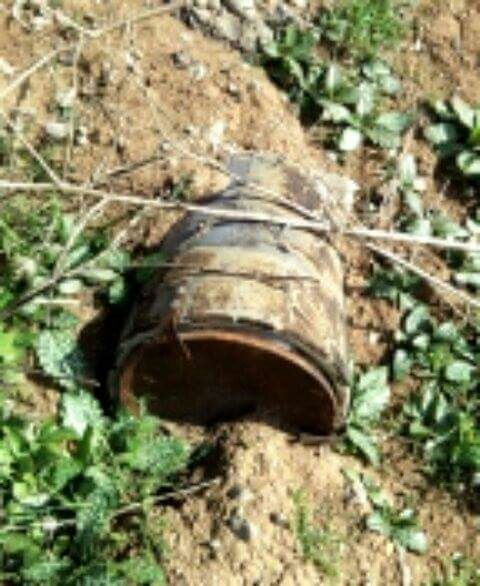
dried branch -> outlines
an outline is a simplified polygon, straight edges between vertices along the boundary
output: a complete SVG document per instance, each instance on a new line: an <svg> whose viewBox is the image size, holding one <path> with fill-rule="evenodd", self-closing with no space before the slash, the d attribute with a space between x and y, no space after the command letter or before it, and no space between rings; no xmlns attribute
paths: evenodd
<svg viewBox="0 0 480 586"><path fill-rule="evenodd" d="M449 294L462 301L471 307L480 308L480 300L478 300L450 284L432 275L411 262L404 259L400 256L396 254L367 242L366 247L386 259L405 268L420 277L434 288L439 289Z"/></svg>
<svg viewBox="0 0 480 586"><path fill-rule="evenodd" d="M323 221L271 215L265 213L251 212L235 209L220 208L208 205L201 205L178 201L171 201L156 199L148 199L138 196L105 191L64 182L59 185L52 183L36 183L0 181L0 190L10 191L37 192L49 192L58 190L65 194L82 195L100 198L104 198L109 202L121 203L137 207L151 207L165 210L181 212L193 212L207 216L246 222L261 223L280 226L286 228L307 230L318 233L328 233L363 240L373 239L400 242L411 245L428 245L436 248L474 253L480 253L480 245L475 243L463 242L440 238L420 236L393 231L388 231L364 228L349 228L333 227L328 223Z"/></svg>

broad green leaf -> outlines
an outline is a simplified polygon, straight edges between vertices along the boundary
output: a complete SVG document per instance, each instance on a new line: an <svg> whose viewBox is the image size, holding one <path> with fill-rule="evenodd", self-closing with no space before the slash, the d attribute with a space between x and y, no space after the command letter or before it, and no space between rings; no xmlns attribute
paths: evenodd
<svg viewBox="0 0 480 586"><path fill-rule="evenodd" d="M370 369L360 377L354 388L352 400L352 413L355 420L361 420L363 419L371 421L378 419L381 413L385 408L390 398L390 390L387 382L388 372L386 367L379 367Z"/></svg>
<svg viewBox="0 0 480 586"><path fill-rule="evenodd" d="M79 276L86 280L92 284L98 284L109 283L116 280L118 277L118 273L112 269L102 268L86 268L79 271Z"/></svg>
<svg viewBox="0 0 480 586"><path fill-rule="evenodd" d="M77 279L68 279L61 282L58 286L58 292L63 295L74 295L79 293L83 288L83 284L81 280Z"/></svg>
<svg viewBox="0 0 480 586"><path fill-rule="evenodd" d="M476 370L475 366L465 361L458 360L453 362L446 367L445 372L446 379L452 382L462 383L466 383L471 382L473 372Z"/></svg>
<svg viewBox="0 0 480 586"><path fill-rule="evenodd" d="M371 436L367 433L352 425L348 425L346 431L346 437L361 455L365 458L367 462L376 467L380 464L380 457L376 443Z"/></svg>
<svg viewBox="0 0 480 586"><path fill-rule="evenodd" d="M426 128L424 134L428 141L435 146L444 143L449 143L456 142L460 137L456 125L451 123L438 123L430 126Z"/></svg>
<svg viewBox="0 0 480 586"><path fill-rule="evenodd" d="M397 134L401 134L412 123L413 117L411 113L405 113L392 112L380 114L375 120L376 125L387 130L392 133Z"/></svg>
<svg viewBox="0 0 480 586"><path fill-rule="evenodd" d="M351 118L351 114L349 110L344 106L340 104L326 100L321 102L323 107L322 119L326 121L330 121L334 123L346 122L350 122Z"/></svg>
<svg viewBox="0 0 480 586"><path fill-rule="evenodd" d="M417 176L417 171L415 159L413 155L408 152L400 157L398 165L398 172L401 184L408 187L413 186L414 181Z"/></svg>
<svg viewBox="0 0 480 586"><path fill-rule="evenodd" d="M78 383L78 379L84 378L86 369L84 360L81 352L71 332L63 330L43 330L39 335L36 344L36 351L39 362L46 374L50 376L63 386L67 388L75 388Z"/></svg>
<svg viewBox="0 0 480 586"><path fill-rule="evenodd" d="M455 113L459 121L466 127L470 129L474 126L475 113L473 109L464 101L458 96L454 96L450 102L452 109Z"/></svg>
<svg viewBox="0 0 480 586"><path fill-rule="evenodd" d="M425 533L421 530L412 526L410 527L394 528L392 535L392 539L408 550L417 553L422 554L426 552L428 543Z"/></svg>
<svg viewBox="0 0 480 586"><path fill-rule="evenodd" d="M366 520L366 525L369 530L375 532L379 533L383 535L388 538L391 536L392 531L392 527L388 519L385 514L381 511L375 511L369 515Z"/></svg>
<svg viewBox="0 0 480 586"><path fill-rule="evenodd" d="M480 176L480 153L476 153L472 151L464 151L459 153L457 157L457 164L458 168L462 171L462 173L468 176Z"/></svg>
<svg viewBox="0 0 480 586"><path fill-rule="evenodd" d="M368 83L361 83L358 87L358 97L355 110L357 114L360 118L363 118L372 112L374 108L375 102L375 94L374 89L372 85Z"/></svg>
<svg viewBox="0 0 480 586"><path fill-rule="evenodd" d="M476 288L480 288L480 272L473 273L465 272L459 272L454 274L454 281L458 284L464 286L470 286Z"/></svg>
<svg viewBox="0 0 480 586"><path fill-rule="evenodd" d="M410 221L406 227L408 232L412 234L415 234L419 236L430 236L432 233L432 228L430 219L426 218L419 217L415 217L414 219Z"/></svg>
<svg viewBox="0 0 480 586"><path fill-rule="evenodd" d="M421 198L415 191L411 190L407 190L403 195L405 203L409 210L419 217L423 216L424 209L423 208L423 203Z"/></svg>
<svg viewBox="0 0 480 586"><path fill-rule="evenodd" d="M422 330L422 328L429 324L431 322L428 310L425 305L417 305L407 316L405 320L405 332L410 335L418 333Z"/></svg>
<svg viewBox="0 0 480 586"><path fill-rule="evenodd" d="M343 80L341 72L338 66L332 64L327 70L325 77L325 88L327 92L331 95L335 92L338 87L342 84Z"/></svg>
<svg viewBox="0 0 480 586"><path fill-rule="evenodd" d="M75 394L70 393L62 396L62 422L64 426L74 431L80 437L82 437L88 426L93 426L102 427L105 423L101 409L96 399L90 394L84 391L81 391Z"/></svg>
<svg viewBox="0 0 480 586"><path fill-rule="evenodd" d="M393 363L393 377L395 381L399 381L405 378L405 377L410 371L413 362L409 355L407 351L403 349L397 349L394 354Z"/></svg>

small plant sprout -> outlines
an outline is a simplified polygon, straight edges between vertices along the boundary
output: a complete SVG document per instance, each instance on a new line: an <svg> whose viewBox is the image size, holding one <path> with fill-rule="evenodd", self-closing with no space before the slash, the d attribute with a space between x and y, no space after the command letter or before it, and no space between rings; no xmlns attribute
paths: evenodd
<svg viewBox="0 0 480 586"><path fill-rule="evenodd" d="M340 540L337 536L327 529L318 527L313 524L311 511L304 494L301 490L296 490L293 496L295 510L293 527L300 551L304 559L313 563L320 571L328 576L337 576L336 562L338 557L340 546Z"/></svg>
<svg viewBox="0 0 480 586"><path fill-rule="evenodd" d="M352 469L344 469L343 472L346 478L354 485L363 486L373 511L365 517L365 525L368 530L384 535L386 538L413 553L422 554L427 550L427 537L418 524L414 510L408 507L398 510L387 499L373 479Z"/></svg>
<svg viewBox="0 0 480 586"><path fill-rule="evenodd" d="M480 177L480 107L472 107L458 96L454 96L451 100L444 102L436 102L433 107L433 112L438 121L427 127L425 131L425 136L441 158L448 162L453 161L458 172L467 179L478 181Z"/></svg>
<svg viewBox="0 0 480 586"><path fill-rule="evenodd" d="M320 13L319 22L319 29L324 37L331 43L332 47L340 52L361 60L376 57L381 49L386 49L395 47L403 37L405 30L404 20L402 18L402 10L410 4L396 0L339 0L332 9L325 9Z"/></svg>

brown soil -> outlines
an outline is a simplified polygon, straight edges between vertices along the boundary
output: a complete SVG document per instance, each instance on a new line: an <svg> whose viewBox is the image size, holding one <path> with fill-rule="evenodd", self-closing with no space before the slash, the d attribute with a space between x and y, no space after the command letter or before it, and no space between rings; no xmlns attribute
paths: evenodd
<svg viewBox="0 0 480 586"><path fill-rule="evenodd" d="M76 67L59 63L51 64L30 77L27 84L7 98L1 108L14 110L32 137L40 137L43 123L55 117L55 94L77 82L79 92L74 108L76 118L88 138L84 146L74 146L71 163L64 168L65 145L55 146L54 157L71 181L92 182L110 189L153 197L160 189L187 176L192 180L189 196L197 199L225 185L226 175L213 168L228 148L272 151L307 169L339 171L298 122L293 109L260 69L247 65L238 52L187 27L174 17L158 16L85 43ZM167 535L170 552L167 564L169 583L188 586L241 585L315 585L329 582L310 562L304 562L289 524L294 512L292 493L301 487L315 511L315 520L340 538L336 584L403 584L397 552L386 539L363 530L361 519L367 509L342 475L343 468L360 466L357 460L339 454L328 445L306 446L284 431L253 421L222 425L214 430L175 428L180 435L213 443L218 447L220 483L166 513L169 521ZM471 101L480 100L480 6L476 0L422 0L416 11L422 52L412 51L410 42L391 59L404 79L405 93L398 101L401 107L458 90ZM428 581L443 562L458 550L474 559L480 556L478 521L462 504L425 481L418 463L399 440L384 434L384 467L374 476L399 507L413 500L429 540L429 550L424 556L406 555L414 586ZM346 260L351 352L358 364L377 364L384 356L400 318L388 304L369 300L362 294L374 260L359 244L338 244ZM53 21L35 33L11 20L6 6L0 8L0 56L20 73L60 42L71 42L77 37ZM407 138L407 150L417 156L428 181L427 202L461 216L461 205L449 199L447 187L434 179L434 158L424 143L413 135ZM107 3L68 0L62 4L65 14L89 16L82 21L99 23L137 13L143 8L140 0L124 0L112 10ZM127 243L130 247L155 245L176 217L145 210L132 217ZM350 156L343 171L360 184L363 199L380 184L378 156L366 149L361 156ZM256 528L248 543L235 536L227 523L235 510ZM361 217L376 226L390 227L392 215L378 213ZM0 94L13 81L0 71ZM153 161L135 170L134 163L152 157ZM182 67L174 64L180 52ZM85 210L90 201L80 202ZM394 390L400 397L405 389Z"/></svg>

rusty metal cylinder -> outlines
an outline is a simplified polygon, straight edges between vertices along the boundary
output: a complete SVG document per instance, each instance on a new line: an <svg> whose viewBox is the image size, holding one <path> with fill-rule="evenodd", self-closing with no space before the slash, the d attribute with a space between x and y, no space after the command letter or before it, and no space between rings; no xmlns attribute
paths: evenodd
<svg viewBox="0 0 480 586"><path fill-rule="evenodd" d="M144 289L129 318L120 343L114 388L124 406L135 410L141 397L147 402L149 409L166 419L204 424L231 419L248 414L267 414L270 420L297 429L325 435L343 423L348 406L347 351L342 263L335 249L317 233L263 223L189 213L170 230L161 246L165 261ZM292 168L266 157L238 156L229 161L234 179L228 189L204 202L204 206L303 219L306 211L322 216L325 200L314 181Z"/></svg>

